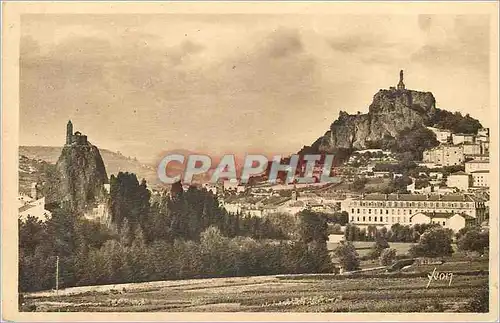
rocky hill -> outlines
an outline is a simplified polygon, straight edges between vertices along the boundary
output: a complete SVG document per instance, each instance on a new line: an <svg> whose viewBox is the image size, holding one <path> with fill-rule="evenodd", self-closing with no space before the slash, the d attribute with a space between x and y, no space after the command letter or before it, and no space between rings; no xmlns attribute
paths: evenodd
<svg viewBox="0 0 500 323"><path fill-rule="evenodd" d="M106 169L109 177L112 174L118 174L119 171L126 172L124 171L135 173L139 179L145 178L149 185L155 186L159 185L157 177L156 170L153 166L147 165L142 163L136 159L124 156L124 155L104 149L99 149ZM37 173L36 168L37 170L36 164L41 164L42 161L51 164L55 164L61 154L62 147L40 146L19 146L19 156L25 156L27 159L23 161L23 164L33 164L34 168L34 173ZM23 177L26 177L27 173L23 173ZM37 178L33 175L28 178ZM29 160L35 160L30 162Z"/></svg>
<svg viewBox="0 0 500 323"><path fill-rule="evenodd" d="M432 93L411 90L390 88L389 90L383 89L374 95L373 100L369 107L368 113L364 114L359 113L354 115L341 111L337 120L332 123L329 130L321 137L316 140L311 146L306 146L302 149L301 153L334 153L372 148L381 148L383 142L394 140L405 130L437 125L441 128L449 129L450 127L440 125L445 124L439 121L445 117L452 119L450 123L454 125L452 131L466 129L468 133L476 131L482 125L476 120L468 116L463 117L458 113L453 114L436 108L436 101Z"/></svg>
<svg viewBox="0 0 500 323"><path fill-rule="evenodd" d="M95 203L105 201L105 194L104 184L109 183L104 163L98 148L88 142L81 144L75 144L67 145L62 148L61 154L56 164L55 178L59 201L66 203L73 210L77 212L82 213Z"/></svg>
<svg viewBox="0 0 500 323"><path fill-rule="evenodd" d="M435 99L432 93L407 90L380 90L374 97L367 114L363 114L349 115L348 113L341 111L337 120L333 122L329 130L315 143L319 152L332 153L337 149L352 149L359 150L375 145L388 137L395 138L406 128L413 128L418 125L422 125L432 118L433 114L436 113Z"/></svg>

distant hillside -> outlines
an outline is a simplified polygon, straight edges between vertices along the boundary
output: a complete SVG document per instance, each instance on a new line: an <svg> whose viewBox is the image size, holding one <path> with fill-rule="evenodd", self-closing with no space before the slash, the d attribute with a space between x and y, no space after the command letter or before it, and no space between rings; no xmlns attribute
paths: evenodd
<svg viewBox="0 0 500 323"><path fill-rule="evenodd" d="M149 185L154 187L159 185L160 183L157 178L155 166L144 164L135 159L124 156L118 153L103 149L99 149L106 168L107 175L116 174L120 171L135 173L139 179L145 178ZM19 146L19 156L25 156L30 159L37 160L41 160L51 164L55 164L60 156L63 147L41 146Z"/></svg>

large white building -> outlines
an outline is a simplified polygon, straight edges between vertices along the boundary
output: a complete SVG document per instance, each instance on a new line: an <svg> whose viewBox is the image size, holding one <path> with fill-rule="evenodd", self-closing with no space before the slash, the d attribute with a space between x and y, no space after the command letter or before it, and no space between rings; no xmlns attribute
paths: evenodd
<svg viewBox="0 0 500 323"><path fill-rule="evenodd" d="M477 199L473 196L464 194L446 195L433 195L429 194L425 195L413 194L370 194L355 198L344 204L345 210L349 215L349 222L358 225L390 226L396 223L404 225L412 225L412 216L420 212L453 213L466 214L476 220L478 224L484 222L485 210L485 206L484 201Z"/></svg>
<svg viewBox="0 0 500 323"><path fill-rule="evenodd" d="M427 150L423 151L423 161L426 163L432 163L438 165L444 166L448 166L461 165L464 161L464 157L463 146L447 145L440 145L440 146Z"/></svg>
<svg viewBox="0 0 500 323"><path fill-rule="evenodd" d="M458 145L464 143L473 143L474 141L474 137L476 137L472 134L468 134L458 133L452 135L452 141L454 145Z"/></svg>
<svg viewBox="0 0 500 323"><path fill-rule="evenodd" d="M471 173L472 177L472 185L475 187L489 187L490 183L489 179L490 175L489 170L477 170L479 171L474 171Z"/></svg>
<svg viewBox="0 0 500 323"><path fill-rule="evenodd" d="M29 216L34 217L43 222L49 219L51 215L51 212L45 209L45 196L37 199L27 196L18 196L18 216L21 221L26 221Z"/></svg>
<svg viewBox="0 0 500 323"><path fill-rule="evenodd" d="M458 172L448 175L446 185L449 187L454 187L461 191L467 191L471 185L471 181L470 174L468 174L464 172Z"/></svg>
<svg viewBox="0 0 500 323"><path fill-rule="evenodd" d="M482 152L481 145L478 143L466 143L462 144L463 147L463 151L464 155L474 155L481 154Z"/></svg>
<svg viewBox="0 0 500 323"><path fill-rule="evenodd" d="M489 170L490 166L489 160L480 160L476 159L469 161L465 162L465 172L469 174L470 174L476 171L487 170Z"/></svg>
<svg viewBox="0 0 500 323"><path fill-rule="evenodd" d="M49 219L51 215L51 212L45 209L45 197L39 197L38 190L39 188L37 183L32 183L31 188L30 195L22 195L18 196L18 218L23 221L26 221L29 216L37 218L38 220L45 221Z"/></svg>
<svg viewBox="0 0 500 323"><path fill-rule="evenodd" d="M429 224L434 223L439 224L445 228L451 229L455 232L457 232L462 228L475 222L475 218L463 213L457 213L443 212L439 213L435 212L419 212L411 217L410 220L412 224Z"/></svg>

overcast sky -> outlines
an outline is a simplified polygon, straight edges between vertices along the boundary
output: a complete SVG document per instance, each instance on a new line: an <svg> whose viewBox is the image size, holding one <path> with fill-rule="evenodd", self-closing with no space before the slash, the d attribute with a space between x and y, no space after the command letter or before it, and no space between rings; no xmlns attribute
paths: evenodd
<svg viewBox="0 0 500 323"><path fill-rule="evenodd" d="M488 127L489 77L489 25L487 16L444 16L402 15L398 16L298 15L29 15L22 18L20 73L20 140L22 145L64 145L66 122L72 119L75 129L87 134L93 144L147 161L153 160L162 150L185 149L214 153L241 152L283 153L294 152L322 136L342 110L352 113L359 111L366 112L374 94L381 89L397 84L400 69L404 69L406 88L433 92L439 108L471 114Z"/></svg>

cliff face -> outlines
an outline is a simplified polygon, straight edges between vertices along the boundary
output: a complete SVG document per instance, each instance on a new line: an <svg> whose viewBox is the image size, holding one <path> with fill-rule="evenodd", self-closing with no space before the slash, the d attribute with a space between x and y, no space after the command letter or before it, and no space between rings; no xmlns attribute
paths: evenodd
<svg viewBox="0 0 500 323"><path fill-rule="evenodd" d="M380 90L374 97L367 114L350 115L345 112L341 111L337 120L331 125L330 130L326 132L324 136L319 138L313 145L320 153L333 153L337 148L350 149L366 149L370 143L378 143L388 136L395 138L402 130L426 123L436 112L435 99L432 93L409 90Z"/></svg>
<svg viewBox="0 0 500 323"><path fill-rule="evenodd" d="M59 199L77 213L83 213L92 208L94 203L103 201L105 193L104 184L108 183L108 179L103 161L100 153L97 147L87 142L83 144L73 144L64 146L56 165L56 171L58 179L58 185Z"/></svg>

